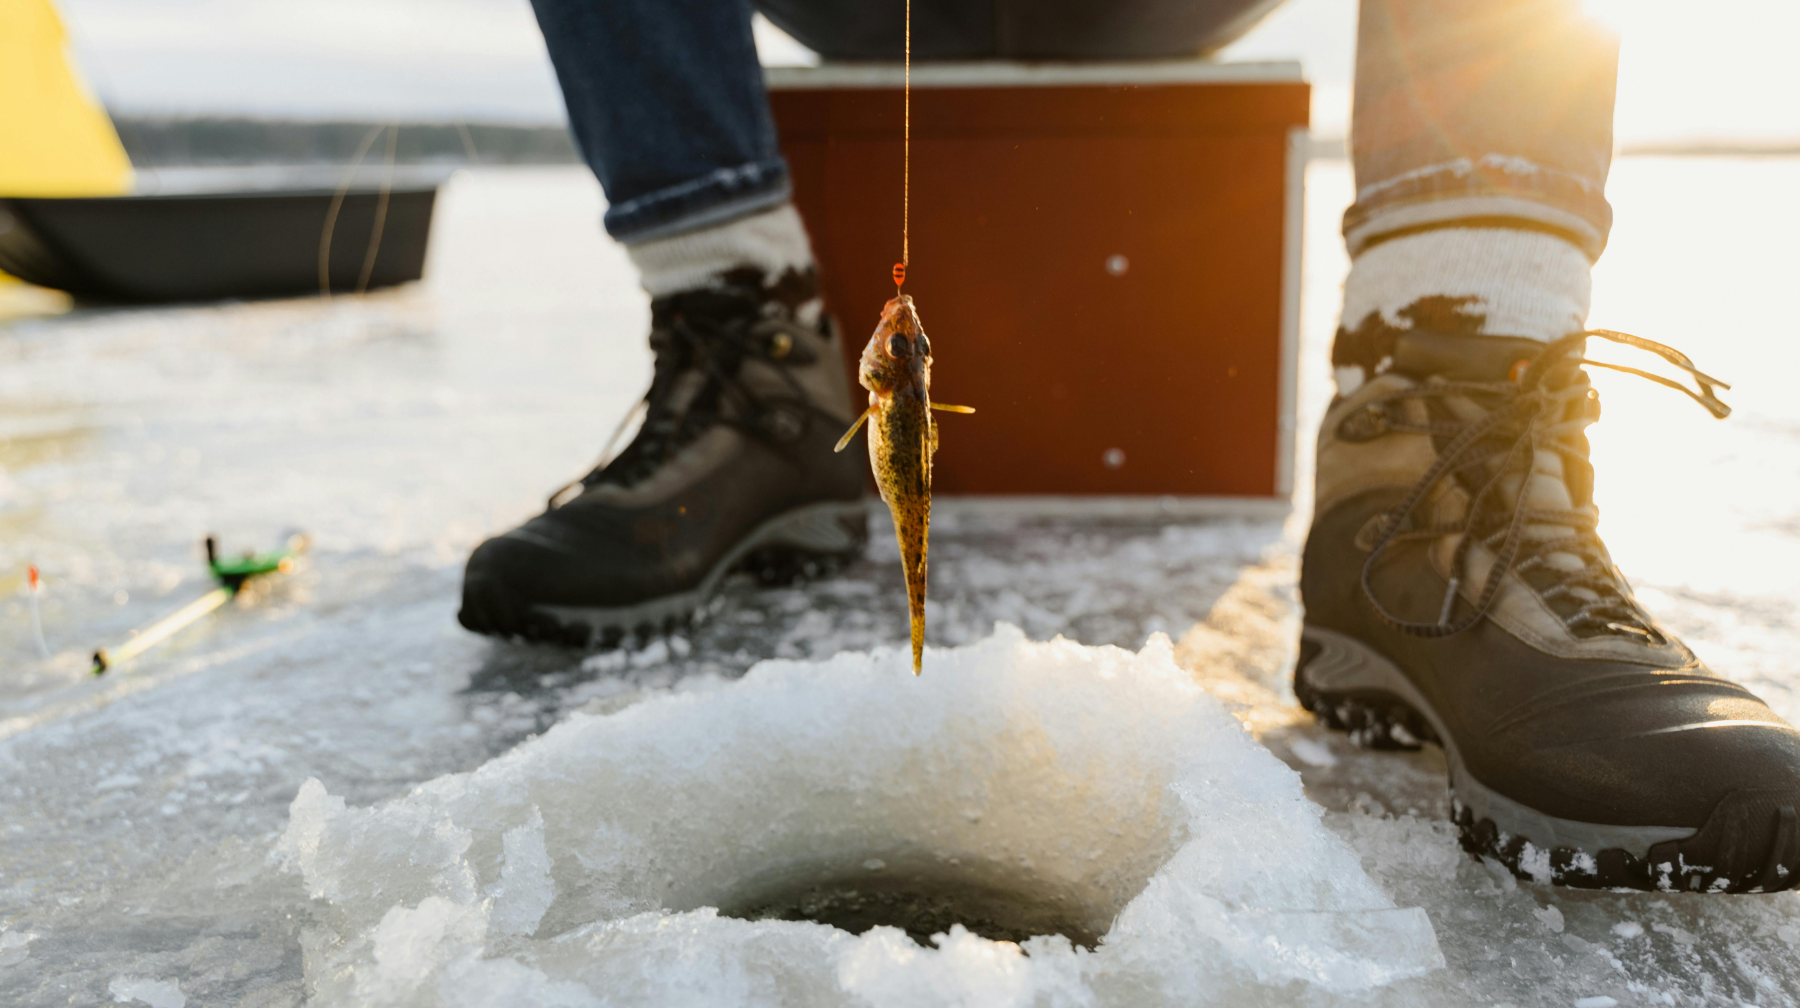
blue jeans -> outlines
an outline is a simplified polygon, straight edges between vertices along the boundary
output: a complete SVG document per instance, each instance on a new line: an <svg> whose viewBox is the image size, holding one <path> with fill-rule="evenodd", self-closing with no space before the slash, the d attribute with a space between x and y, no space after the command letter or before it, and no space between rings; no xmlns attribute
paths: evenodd
<svg viewBox="0 0 1800 1008"><path fill-rule="evenodd" d="M1530 228L1562 235L1598 258L1612 218L1603 194L1609 164L1617 43L1579 14L1574 0L1361 0L1352 148L1358 191L1343 227L1353 253L1389 237L1445 225L1473 223ZM532 0L565 96L575 140L608 194L605 228L626 243L679 234L785 202L789 189L751 36L752 0ZM1041 58L1134 58L1187 55L1217 49L1243 33L1280 0L914 0L913 53L916 59ZM770 20L828 59L898 59L901 53L902 0L754 0Z"/></svg>

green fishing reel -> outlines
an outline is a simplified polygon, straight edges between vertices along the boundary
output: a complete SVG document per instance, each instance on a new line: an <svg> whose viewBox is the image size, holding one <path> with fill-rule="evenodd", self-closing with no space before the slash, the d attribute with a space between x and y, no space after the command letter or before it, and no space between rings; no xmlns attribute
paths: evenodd
<svg viewBox="0 0 1800 1008"><path fill-rule="evenodd" d="M310 539L302 533L295 533L288 538L284 549L265 553L246 552L235 558L223 558L219 555L216 537L208 535L204 541L205 550L209 571L221 586L235 593L241 589L246 580L258 575L291 572L297 557L309 547Z"/></svg>

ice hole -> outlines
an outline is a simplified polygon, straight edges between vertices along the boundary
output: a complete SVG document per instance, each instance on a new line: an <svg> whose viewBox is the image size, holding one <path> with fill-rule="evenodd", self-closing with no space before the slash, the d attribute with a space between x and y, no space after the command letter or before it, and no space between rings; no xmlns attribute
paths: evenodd
<svg viewBox="0 0 1800 1008"><path fill-rule="evenodd" d="M305 971L324 1004L565 1004L596 996L610 1004L941 1003L1198 1004L1303 982L1336 991L1359 991L1432 969L1443 962L1423 911L1395 908L1302 794L1298 778L1175 665L1168 639L1159 635L1141 652L1026 641L1015 627L969 647L931 651L919 679L901 651L762 663L736 684L658 697L606 716L577 715L474 772L437 779L385 804L354 810L310 780L297 798L276 854L317 901Z"/></svg>
<svg viewBox="0 0 1800 1008"><path fill-rule="evenodd" d="M1082 948L1094 949L1122 905L1012 864L946 858L933 850L887 853L887 857L804 864L780 868L744 882L714 901L722 915L750 920L813 921L859 935L879 926L897 927L921 947L932 947L931 936L948 933L955 924L988 940L1021 943L1039 935L1061 935Z"/></svg>

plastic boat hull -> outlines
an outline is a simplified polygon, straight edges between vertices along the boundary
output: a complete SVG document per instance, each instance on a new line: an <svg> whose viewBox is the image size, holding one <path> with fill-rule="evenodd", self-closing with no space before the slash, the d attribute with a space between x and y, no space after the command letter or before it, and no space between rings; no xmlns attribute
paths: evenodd
<svg viewBox="0 0 1800 1008"><path fill-rule="evenodd" d="M394 189L384 202L376 189L346 192L334 216L335 191L320 190L85 198L0 198L0 271L84 298L128 302L162 302L303 295L329 288L334 294L389 286L418 279L423 271L436 192L435 186Z"/></svg>

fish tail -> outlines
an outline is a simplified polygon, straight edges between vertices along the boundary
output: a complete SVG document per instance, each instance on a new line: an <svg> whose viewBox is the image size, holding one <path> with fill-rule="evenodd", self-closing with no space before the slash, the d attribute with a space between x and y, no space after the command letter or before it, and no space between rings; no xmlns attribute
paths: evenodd
<svg viewBox="0 0 1800 1008"><path fill-rule="evenodd" d="M913 668L915 675L921 674L925 629L925 595L926 575L924 558L920 557L916 574L909 569L906 580L908 593L911 640L913 660Z"/></svg>
<svg viewBox="0 0 1800 1008"><path fill-rule="evenodd" d="M927 581L927 561L929 510L929 499L914 499L896 516L900 519L896 527L907 593L914 674L921 672L926 620L925 609Z"/></svg>

